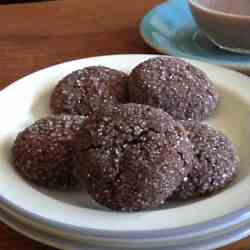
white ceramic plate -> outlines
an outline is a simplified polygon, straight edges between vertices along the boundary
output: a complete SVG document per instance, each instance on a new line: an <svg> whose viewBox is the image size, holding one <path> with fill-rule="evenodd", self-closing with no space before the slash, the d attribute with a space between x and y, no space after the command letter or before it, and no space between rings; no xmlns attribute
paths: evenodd
<svg viewBox="0 0 250 250"><path fill-rule="evenodd" d="M29 216L33 222L42 227L55 230L59 233L76 234L80 237L84 236L89 238L100 237L108 239L114 238L119 239L125 238L133 239L134 243L142 238L146 241L152 241L152 237L171 237L175 239L201 234L213 229L219 230L224 227L244 221L249 214L250 197L248 193L250 182L250 159L248 151L250 147L250 128L249 124L250 104L250 78L235 72L196 61L189 61L205 71L221 92L221 101L218 111L210 123L227 134L233 140L237 147L241 162L238 177L232 185L222 192L206 198L186 203L170 203L158 210L134 213L119 213L110 211L94 203L86 193L61 193L43 190L30 185L17 174L10 162L10 149L17 132L37 119L49 115L49 97L53 88L60 79L74 70L92 65L103 65L128 72L136 65L142 61L155 55L115 55L78 60L50 67L23 78L2 91L0 95L0 162L1 166L0 177L0 198L2 205L10 207L21 215Z"/></svg>
<svg viewBox="0 0 250 250"><path fill-rule="evenodd" d="M69 240L59 236L47 232L39 229L30 225L29 221L21 218L25 220L18 220L15 215L0 209L0 220L2 221L18 232L28 237L38 241L45 244L55 247L59 249L76 250L117 250L117 247L112 247L110 246L106 247L103 245L99 245L82 242L74 240ZM221 247L244 238L248 235L250 228L250 223L249 223L231 232L229 232L222 234L212 239L214 240L208 239L200 240L197 242L194 241L190 244L179 245L175 246L171 245L165 245L164 247L142 248L149 250L209 250ZM121 247L120 245L118 249L129 250L126 246Z"/></svg>

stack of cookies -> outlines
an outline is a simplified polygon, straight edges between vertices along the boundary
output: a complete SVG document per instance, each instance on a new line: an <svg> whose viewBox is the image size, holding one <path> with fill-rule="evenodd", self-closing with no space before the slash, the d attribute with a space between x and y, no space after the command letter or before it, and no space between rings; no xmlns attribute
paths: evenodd
<svg viewBox="0 0 250 250"><path fill-rule="evenodd" d="M236 174L239 161L233 143L227 136L202 122L213 115L219 103L219 93L204 72L188 63L176 58L162 56L149 59L136 66L129 75L117 70L101 66L92 66L73 72L59 82L52 93L50 105L54 115L39 120L18 134L12 149L12 155L13 163L18 172L26 179L37 185L52 189L69 190L80 188L82 182L91 196L99 203L113 210L126 211L135 211L156 208L170 200L184 200L207 195L222 189L232 182Z"/></svg>

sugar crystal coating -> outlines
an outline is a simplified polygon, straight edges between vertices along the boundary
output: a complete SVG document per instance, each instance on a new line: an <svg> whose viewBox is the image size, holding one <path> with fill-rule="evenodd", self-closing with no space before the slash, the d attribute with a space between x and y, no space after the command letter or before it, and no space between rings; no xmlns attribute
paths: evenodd
<svg viewBox="0 0 250 250"><path fill-rule="evenodd" d="M174 196L175 198L184 199L191 198L211 193L222 189L232 182L233 178L235 177L239 161L235 147L230 139L220 131L217 131L207 125L190 121L183 122L183 124L188 133L188 136L194 146L194 155L195 159L193 163L193 169L182 182L175 192Z"/></svg>
<svg viewBox="0 0 250 250"><path fill-rule="evenodd" d="M129 211L148 209L159 206L173 192L183 179L191 170L191 163L193 158L192 145L187 137L183 126L162 110L143 105L135 104L125 104L118 107L107 107L91 115L78 134L76 144L76 156L79 166L83 165L79 172L83 178L85 178L88 191L97 202L114 210Z"/></svg>
<svg viewBox="0 0 250 250"><path fill-rule="evenodd" d="M141 63L134 68L130 76L129 85L129 93L131 102L139 103L161 108L178 120L203 120L210 116L215 110L219 99L219 95L212 82L208 78L204 72L188 63L176 58L162 56L150 59Z"/></svg>
<svg viewBox="0 0 250 250"><path fill-rule="evenodd" d="M81 124L87 119L83 116L57 115L59 116L52 115L52 116L38 120L35 123L28 127L18 134L12 149L12 157L14 165L18 172L24 177L35 184L48 188L59 189L68 189L77 187L79 183L76 176L72 153L73 147L73 143L76 132L80 129Z"/></svg>
<svg viewBox="0 0 250 250"><path fill-rule="evenodd" d="M107 103L123 103L128 101L128 88L127 84L128 80L128 76L123 72L101 66L91 66L80 70L75 71L68 75L58 83L53 92L51 98L51 107L54 113L58 114L62 113L84 115L88 115L99 109L99 108Z"/></svg>

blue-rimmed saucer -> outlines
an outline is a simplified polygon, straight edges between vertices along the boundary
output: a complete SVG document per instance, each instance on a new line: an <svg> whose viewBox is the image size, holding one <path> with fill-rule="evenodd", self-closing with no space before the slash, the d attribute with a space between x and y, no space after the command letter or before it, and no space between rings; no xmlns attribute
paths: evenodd
<svg viewBox="0 0 250 250"><path fill-rule="evenodd" d="M193 18L187 2L187 0L170 0L151 10L143 19L140 25L140 33L144 40L152 47L158 51L165 54L199 60L231 68L246 73L250 73L250 55L236 54L221 50L211 43L205 36L201 34L198 27Z"/></svg>

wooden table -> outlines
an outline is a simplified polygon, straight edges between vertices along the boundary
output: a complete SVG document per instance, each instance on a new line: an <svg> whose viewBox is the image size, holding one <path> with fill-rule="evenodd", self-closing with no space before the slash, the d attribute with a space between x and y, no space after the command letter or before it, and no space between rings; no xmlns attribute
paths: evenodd
<svg viewBox="0 0 250 250"><path fill-rule="evenodd" d="M39 69L58 63L79 58L109 54L132 53L156 53L146 45L139 36L138 29L139 20L147 11L155 5L161 2L160 0L140 0L128 1L116 0L60 0L56 1L28 4L4 5L0 5L0 89L21 77ZM2 224L0 224L0 249L17 250L52 250L51 247L44 246L19 234ZM250 238L224 248L222 250L250 250Z"/></svg>

